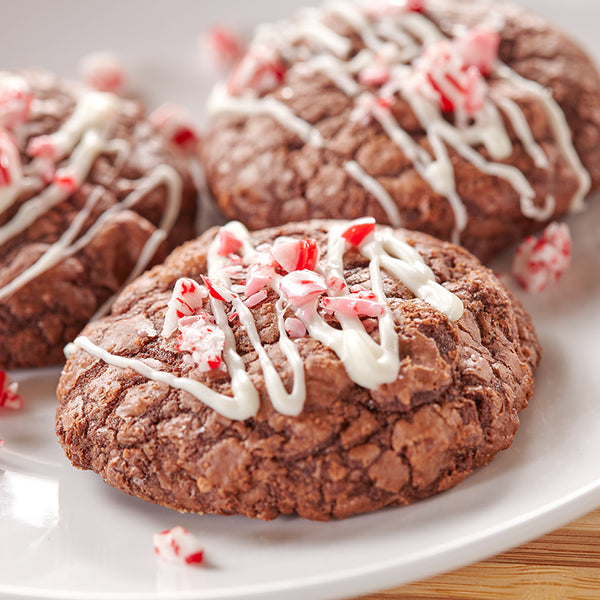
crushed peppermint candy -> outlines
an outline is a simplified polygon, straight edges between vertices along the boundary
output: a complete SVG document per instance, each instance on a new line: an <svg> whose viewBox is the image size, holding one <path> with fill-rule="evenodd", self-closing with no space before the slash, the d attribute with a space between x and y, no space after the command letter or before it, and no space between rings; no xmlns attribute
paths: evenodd
<svg viewBox="0 0 600 600"><path fill-rule="evenodd" d="M8 80L3 80L3 84L0 89L0 128L11 131L17 126L29 120L33 96L19 77L9 77Z"/></svg>
<svg viewBox="0 0 600 600"><path fill-rule="evenodd" d="M264 264L256 263L249 266L247 272L245 288L245 295L248 297L253 295L268 285L272 280L275 274L274 264Z"/></svg>
<svg viewBox="0 0 600 600"><path fill-rule="evenodd" d="M203 307L204 301L208 296L207 289L192 279L184 277L176 281L171 297L168 303L162 333L162 338L169 338L178 329L178 322L182 317L195 315L197 311Z"/></svg>
<svg viewBox="0 0 600 600"><path fill-rule="evenodd" d="M306 327L301 320L295 317L287 317L284 322L284 327L289 336L293 339L297 339L305 337L307 333Z"/></svg>
<svg viewBox="0 0 600 600"><path fill-rule="evenodd" d="M539 239L529 235L517 248L513 263L513 273L520 286L529 292L540 293L550 284L559 280L564 272L569 267L571 260L571 239L568 226L564 223L552 223L545 228Z"/></svg>
<svg viewBox="0 0 600 600"><path fill-rule="evenodd" d="M280 280L279 285L279 289L285 296L291 305L299 307L305 305L318 297L327 291L327 285L325 279L316 272L308 270L300 270L289 273Z"/></svg>
<svg viewBox="0 0 600 600"><path fill-rule="evenodd" d="M212 370L220 366L222 361L221 357L225 342L224 332L215 324L212 316L204 311L194 315L180 318L178 322L179 333L177 339L177 351L189 353L189 357L199 370L203 372Z"/></svg>
<svg viewBox="0 0 600 600"><path fill-rule="evenodd" d="M91 53L85 56L80 60L79 67L80 77L85 84L98 91L119 94L123 92L128 82L128 76L127 71L119 57L112 52L105 51Z"/></svg>
<svg viewBox="0 0 600 600"><path fill-rule="evenodd" d="M364 290L352 291L346 295L321 298L320 304L326 312L351 316L359 316L378 317L384 314L387 305L379 301L376 296L372 291Z"/></svg>
<svg viewBox="0 0 600 600"><path fill-rule="evenodd" d="M408 11L417 12L424 12L425 8L425 0L362 0L360 4L363 11L366 17L374 19L389 16L394 16Z"/></svg>
<svg viewBox="0 0 600 600"><path fill-rule="evenodd" d="M165 103L153 111L149 116L150 121L174 146L187 153L194 153L198 146L200 138L196 124L188 111L183 107L176 103Z"/></svg>
<svg viewBox="0 0 600 600"><path fill-rule="evenodd" d="M274 90L285 79L286 68L280 56L274 48L264 45L259 45L251 48L244 54L232 72L227 83L227 88L230 95L239 96L247 92L256 95L263 95Z"/></svg>
<svg viewBox="0 0 600 600"><path fill-rule="evenodd" d="M244 304L249 308L255 307L262 302L268 297L268 292L263 289L258 292L250 296L244 300Z"/></svg>
<svg viewBox="0 0 600 600"><path fill-rule="evenodd" d="M177 526L153 535L154 551L158 558L170 562L185 565L198 565L202 563L204 556L204 552L199 540L186 529L180 526Z"/></svg>
<svg viewBox="0 0 600 600"><path fill-rule="evenodd" d="M230 230L223 228L219 228L218 237L219 244L217 248L217 254L220 256L226 256L235 252L242 247L242 243Z"/></svg>
<svg viewBox="0 0 600 600"><path fill-rule="evenodd" d="M201 33L198 39L198 45L202 67L212 70L216 68L221 71L230 70L242 55L247 45L245 38L242 35L231 28L223 25L215 25L205 32Z"/></svg>
<svg viewBox="0 0 600 600"><path fill-rule="evenodd" d="M5 408L11 410L19 410L23 408L24 404L23 398L18 393L18 383L10 381L10 378L4 371L0 370L0 408Z"/></svg>
<svg viewBox="0 0 600 600"><path fill-rule="evenodd" d="M312 271L315 267L319 257L319 249L317 243L314 239L308 239L306 240L290 240L278 241L271 247L271 254L279 266L289 273L293 271L306 269Z"/></svg>
<svg viewBox="0 0 600 600"><path fill-rule="evenodd" d="M461 111L470 116L474 115L483 107L488 89L485 77L491 73L497 59L499 40L498 34L490 30L481 28L472 30L460 38L453 40L442 40L427 49L420 58L415 61L411 82L413 89L422 96L436 102L443 112Z"/></svg>
<svg viewBox="0 0 600 600"><path fill-rule="evenodd" d="M22 175L22 167L20 153L12 136L5 131L0 130L0 187L9 186L16 180L20 179Z"/></svg>
<svg viewBox="0 0 600 600"><path fill-rule="evenodd" d="M361 219L357 219L351 222L347 229L344 230L341 234L345 241L354 246L359 246L364 242L367 237L375 231L375 219L371 217L366 217Z"/></svg>

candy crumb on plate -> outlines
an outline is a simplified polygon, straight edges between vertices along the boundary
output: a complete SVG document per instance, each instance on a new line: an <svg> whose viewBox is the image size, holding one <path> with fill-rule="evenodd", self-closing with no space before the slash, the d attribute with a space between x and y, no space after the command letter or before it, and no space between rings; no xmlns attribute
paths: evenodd
<svg viewBox="0 0 600 600"><path fill-rule="evenodd" d="M92 88L102 92L109 92L117 94L121 94L127 85L129 78L127 71L120 59L115 53L108 51L100 51L87 54L80 60L79 67L80 76L83 82Z"/></svg>
<svg viewBox="0 0 600 600"><path fill-rule="evenodd" d="M513 262L513 273L520 286L527 291L537 293L542 292L550 284L559 280L564 272L569 267L571 260L571 239L568 226L564 223L558 223L554 222L546 227L539 238L528 236L517 248Z"/></svg>
<svg viewBox="0 0 600 600"><path fill-rule="evenodd" d="M171 529L153 535L154 546L154 550L158 558L166 561L179 564L198 565L202 563L204 552L202 547L198 539L186 529L180 526L176 526Z"/></svg>

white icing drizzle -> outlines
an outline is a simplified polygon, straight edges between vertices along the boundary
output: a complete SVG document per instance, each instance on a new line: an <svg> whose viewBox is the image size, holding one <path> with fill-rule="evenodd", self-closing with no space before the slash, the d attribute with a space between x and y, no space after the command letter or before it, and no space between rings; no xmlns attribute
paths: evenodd
<svg viewBox="0 0 600 600"><path fill-rule="evenodd" d="M445 146L447 144L484 173L506 180L518 193L523 216L542 221L550 217L556 205L554 196L548 196L542 206L535 205L535 192L523 174L514 167L498 162L510 155L512 147L499 107L513 127L524 148L538 168L549 169L549 160L535 139L522 111L513 100L496 98L493 91L474 117L474 124L468 125L465 113L456 110L454 125L447 121L437 104L417 93L409 86L410 64L426 50L446 38L434 23L423 14L407 11L371 23L365 16L360 3L331 0L318 9L305 10L295 22L262 27L256 43L270 43L298 70L323 73L349 97L358 97L361 88L351 76L387 57L391 76L382 89L388 98L399 91L411 106L426 134L434 153L432 157L401 129L391 113L374 104L372 112L387 134L414 165L415 169L434 191L447 199L454 214L453 240L458 243L467 223L466 208L456 189L453 166ZM526 80L505 65L497 64L493 71L539 99L546 110L561 153L581 182L571 204L572 210L579 210L591 186L591 179L575 151L564 115L549 91L536 82ZM292 112L287 105L268 94L262 98L230 96L224 87L217 87L209 101L209 112L237 112L243 114L267 114L314 147L326 146L318 130ZM398 222L391 207L395 202L377 181L353 160L343 164L346 171L379 201L393 224ZM365 46L351 60L343 60L350 50L341 37L326 26L323 19L328 16L346 21L361 37ZM496 30L502 29L505 21L499 13L493 11L483 25ZM314 42L317 47L312 53L292 45L302 40ZM475 148L481 143L494 161L487 161ZM444 82L439 83L451 98L457 91ZM463 27L454 29L457 36L465 33Z"/></svg>
<svg viewBox="0 0 600 600"><path fill-rule="evenodd" d="M260 99L249 97L238 98L228 94L226 88L223 84L218 84L213 91L207 105L207 110L211 115L222 111L231 112L247 115L254 114L266 114L286 128L296 134L306 143L317 148L323 146L323 140L319 131L308 123L295 115L287 105L271 97L267 97Z"/></svg>
<svg viewBox="0 0 600 600"><path fill-rule="evenodd" d="M562 154L577 176L580 182L579 189L572 199L571 206L572 211L582 210L584 206L584 200L591 187L591 177L583 165L573 145L570 130L563 111L553 97L550 91L536 82L524 78L506 65L500 64L496 70L499 75L509 80L514 84L526 90L538 98L544 106L549 117L552 128Z"/></svg>
<svg viewBox="0 0 600 600"><path fill-rule="evenodd" d="M344 162L344 170L350 175L368 191L375 197L386 213L391 224L397 227L402 226L402 221L396 204L387 191L375 178L368 175L355 160Z"/></svg>
<svg viewBox="0 0 600 600"><path fill-rule="evenodd" d="M303 408L306 395L304 367L298 347L288 336L284 324L284 314L289 307L303 323L310 336L332 349L342 362L350 378L357 384L370 389L396 380L400 366L399 350L393 315L388 305L383 286L382 270L401 280L413 293L455 321L462 317L463 305L458 298L436 282L434 274L416 250L396 237L390 228L380 228L360 246L360 251L370 260L369 269L372 290L385 309L378 318L379 344L368 334L358 315L336 313L341 330L330 326L318 311L319 297L300 306L287 303L279 285L283 276L275 274L267 286L280 297L275 304L280 348L287 360L293 375L292 391L288 391L261 341L252 312L236 295L231 304L255 351L262 371L267 392L275 410L286 415L298 415ZM65 351L69 357L77 347L111 365L134 370L148 378L188 392L221 414L232 419L244 420L255 415L259 407L258 393L236 348L235 339L223 301L210 297L210 305L216 324L223 332L225 340L223 358L231 380L232 396L219 394L200 382L188 377L180 377L158 370L141 360L111 354L84 337L78 337ZM335 276L340 281L344 281L343 257L347 247L342 235L348 224L333 225L328 234L327 256L315 266L324 277ZM233 286L227 273L228 257L219 255L219 243L217 235L208 250L207 271L212 282L230 290ZM252 245L248 231L237 221L222 227L242 243L240 253L243 264L250 266L260 260L260 254ZM341 292L327 291L330 296L349 294L346 285Z"/></svg>
<svg viewBox="0 0 600 600"><path fill-rule="evenodd" d="M185 377L179 377L168 372L159 370L150 366L141 360L119 356L105 350L84 336L79 336L64 349L67 359L78 347L93 356L108 364L124 369L130 368L151 380L166 384L174 388L183 390L191 394L216 411L226 417L232 419L242 420L252 417L258 411L259 403L258 394L246 372L242 368L237 376L232 378L233 397L218 393L208 387L201 384L196 380ZM234 355L239 361L243 360L231 348L231 340L226 340L226 354L229 359L228 364L233 361Z"/></svg>
<svg viewBox="0 0 600 600"><path fill-rule="evenodd" d="M131 208L152 190L162 185L167 188L167 202L157 230L148 238L126 282L133 280L145 269L161 243L166 239L176 220L180 210L182 182L178 173L169 165L160 165L145 177L135 182L135 189L121 201L103 212L86 232L78 238L84 225L103 193L103 188L97 186L90 194L85 205L58 240L49 246L46 251L37 261L0 289L0 299L7 297L66 258L78 252L94 239L106 223L120 212ZM113 94L92 91L83 93L77 100L73 113L58 130L46 137L47 142L55 148L54 160L65 159L60 169L72 178L77 185L85 180L96 158L102 154L116 154L112 171L118 172L130 148L124 140L110 139L121 100ZM12 219L0 228L0 244L23 232L51 209L65 200L71 193L69 189L53 183L23 204ZM93 318L97 318L106 311L114 297L110 297L98 310ZM11 190L11 199L25 188L26 180L16 180L21 184L16 191ZM6 187L0 187L0 208L6 192Z"/></svg>
<svg viewBox="0 0 600 600"><path fill-rule="evenodd" d="M545 153L533 137L531 130L521 109L516 102L506 97L493 95L495 102L509 119L514 130L529 155L533 160L536 167L543 169L549 169L550 165L549 161Z"/></svg>
<svg viewBox="0 0 600 600"><path fill-rule="evenodd" d="M0 168L5 168L10 178L10 182L5 185L0 185L0 216L10 206L11 206L22 189L23 177L18 149L6 133L0 131L0 161L3 155L6 159L6 164L0 164Z"/></svg>

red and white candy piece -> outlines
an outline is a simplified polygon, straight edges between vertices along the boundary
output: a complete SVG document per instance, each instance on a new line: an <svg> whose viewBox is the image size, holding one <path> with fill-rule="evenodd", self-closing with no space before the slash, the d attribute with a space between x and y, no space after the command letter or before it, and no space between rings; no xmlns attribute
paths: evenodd
<svg viewBox="0 0 600 600"><path fill-rule="evenodd" d="M18 382L11 382L10 378L4 371L0 370L0 408L4 408L12 410L18 410L24 407L23 398L18 393Z"/></svg>
<svg viewBox="0 0 600 600"><path fill-rule="evenodd" d="M175 103L165 103L156 109L149 115L149 119L158 130L177 147L187 153L194 153L197 149L200 138L196 125L192 117L186 109L180 105Z"/></svg>
<svg viewBox="0 0 600 600"><path fill-rule="evenodd" d="M182 317L195 315L203 306L204 300L209 296L206 288L192 279L184 277L177 280L174 287L171 297L167 305L167 310L161 336L168 339L178 329L178 322Z"/></svg>
<svg viewBox="0 0 600 600"><path fill-rule="evenodd" d="M424 12L425 8L425 0L365 0L360 4L366 17L376 19L387 16L392 16L409 11L416 12Z"/></svg>
<svg viewBox="0 0 600 600"><path fill-rule="evenodd" d="M483 75L490 73L496 61L499 39L493 32L482 29L467 34L458 40L442 40L426 50L420 59L416 61L412 78L412 85L416 92L437 102L443 112L462 111L468 115L474 115L482 108L487 94L487 85Z"/></svg>
<svg viewBox="0 0 600 600"><path fill-rule="evenodd" d="M224 332L215 324L212 316L205 312L201 312L195 315L181 317L178 322L179 334L177 338L177 349L181 352L187 352L199 371L207 371L217 368L222 363L222 353L225 342Z"/></svg>
<svg viewBox="0 0 600 600"><path fill-rule="evenodd" d="M274 244L271 249L271 254L275 260L285 271L289 273L293 271L306 269L310 270L314 270L319 257L319 250L317 242L313 239L305 240L291 240L279 241Z"/></svg>
<svg viewBox="0 0 600 600"><path fill-rule="evenodd" d="M201 276L204 283L208 290L209 295L217 300L225 302L232 302L236 295L234 294L222 285L205 276Z"/></svg>
<svg viewBox="0 0 600 600"><path fill-rule="evenodd" d="M325 279L316 272L308 270L300 270L289 273L280 280L279 285L279 289L285 296L291 305L301 307L322 295L327 289L327 285Z"/></svg>
<svg viewBox="0 0 600 600"><path fill-rule="evenodd" d="M123 64L117 55L108 51L101 51L88 54L81 59L79 65L79 70L80 76L83 82L90 87L101 92L108 92L119 94L123 92L128 82L128 74Z"/></svg>
<svg viewBox="0 0 600 600"><path fill-rule="evenodd" d="M12 136L5 131L0 130L0 188L10 186L22 178L22 166L20 153ZM0 197L0 205L2 204Z"/></svg>
<svg viewBox="0 0 600 600"><path fill-rule="evenodd" d="M261 95L265 94L275 89L284 79L286 72L285 66L276 50L268 46L261 45L252 47L245 53L232 72L227 83L227 89L230 95L238 96L248 91Z"/></svg>
<svg viewBox="0 0 600 600"><path fill-rule="evenodd" d="M215 25L205 32L201 33L198 40L198 46L203 67L212 69L215 67L222 71L230 69L241 56L245 49L246 45L246 41L243 36L229 27L221 25Z"/></svg>
<svg viewBox="0 0 600 600"><path fill-rule="evenodd" d="M374 218L370 217L364 217L366 218L357 219L351 222L347 228L341 234L347 243L354 246L360 246L370 234L374 233L376 223Z"/></svg>
<svg viewBox="0 0 600 600"><path fill-rule="evenodd" d="M177 526L153 535L154 550L157 557L163 560L174 563L192 565L198 565L202 563L204 552L199 540L186 529L180 526Z"/></svg>
<svg viewBox="0 0 600 600"><path fill-rule="evenodd" d="M305 337L307 333L306 328L301 320L297 318L293 317L287 317L284 322L284 327L290 338L295 339L301 338Z"/></svg>
<svg viewBox="0 0 600 600"><path fill-rule="evenodd" d="M218 239L217 254L220 256L226 256L235 252L242 247L242 242L229 230L224 228L220 228L218 234Z"/></svg>
<svg viewBox="0 0 600 600"><path fill-rule="evenodd" d="M500 40L500 36L496 31L483 27L480 27L469 30L464 36L458 38L454 41L454 45L463 62L467 67L472 66L476 67L484 77L489 76L493 70L498 58L498 52Z"/></svg>
<svg viewBox="0 0 600 600"><path fill-rule="evenodd" d="M270 284L275 274L275 263L267 264L254 263L248 267L244 294L248 297L252 296Z"/></svg>
<svg viewBox="0 0 600 600"><path fill-rule="evenodd" d="M27 88L27 84L21 78L9 76L4 78L0 83L0 127L8 131L12 131L19 125L28 121L30 116L31 104L33 100L33 96Z"/></svg>
<svg viewBox="0 0 600 600"><path fill-rule="evenodd" d="M519 285L529 292L540 293L550 284L559 280L565 270L569 267L571 259L571 240L568 226L564 223L552 223L546 227L538 240L533 236L528 236L519 246L516 251L513 263L513 273Z"/></svg>
<svg viewBox="0 0 600 600"><path fill-rule="evenodd" d="M326 312L343 314L350 316L360 316L377 317L383 315L387 306L378 300L376 296L373 292L366 290L361 290L342 296L321 298L321 305Z"/></svg>

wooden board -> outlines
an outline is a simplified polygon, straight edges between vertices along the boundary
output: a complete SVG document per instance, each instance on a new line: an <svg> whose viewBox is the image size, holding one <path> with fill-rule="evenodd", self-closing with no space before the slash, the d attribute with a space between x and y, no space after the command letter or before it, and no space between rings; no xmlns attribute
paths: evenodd
<svg viewBox="0 0 600 600"><path fill-rule="evenodd" d="M557 600L600 600L600 507L584 517L552 533L492 558L443 575L388 591L364 596L357 600Z"/></svg>

